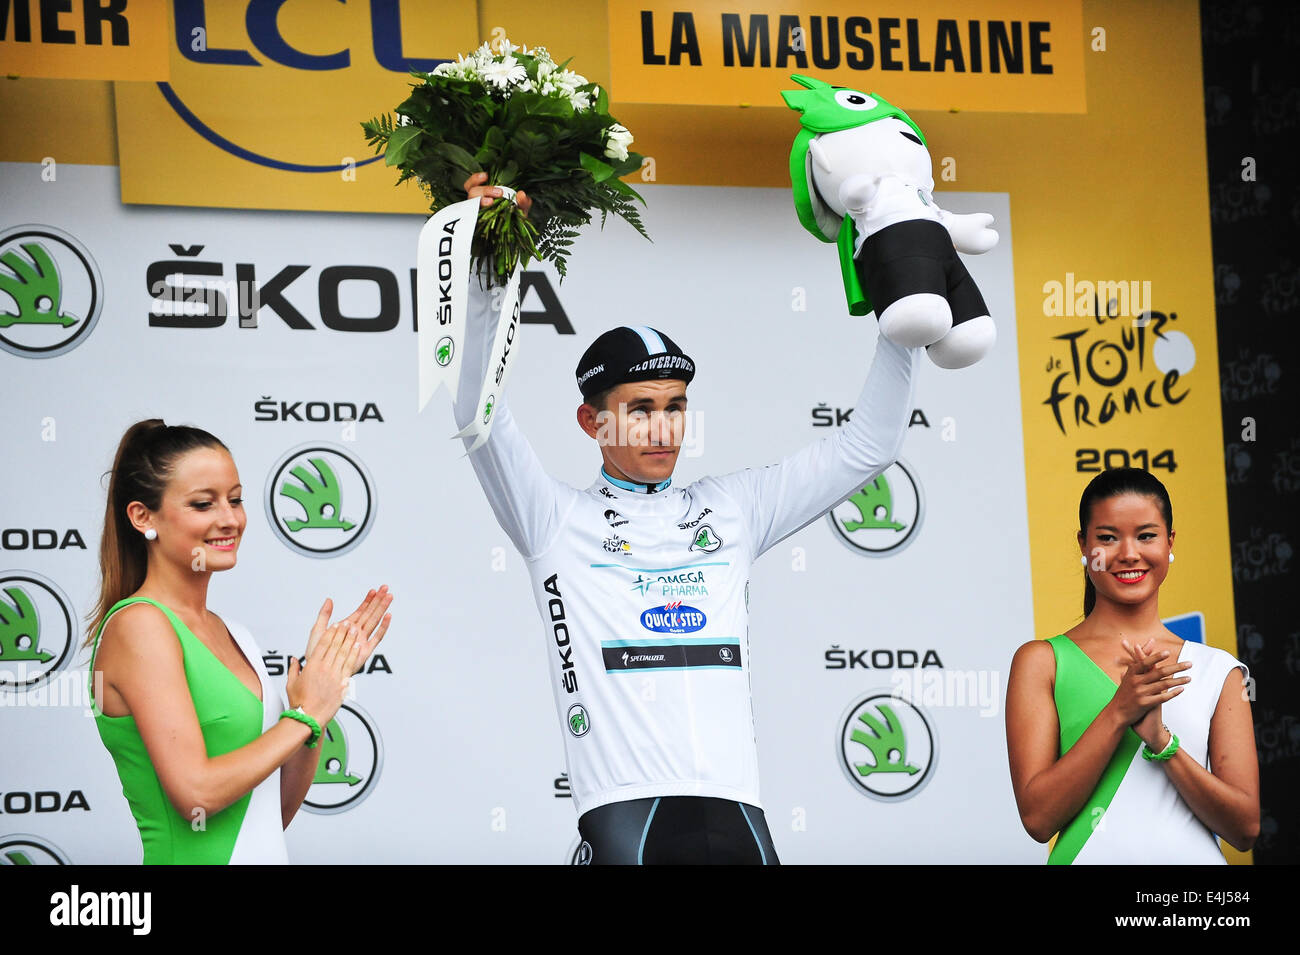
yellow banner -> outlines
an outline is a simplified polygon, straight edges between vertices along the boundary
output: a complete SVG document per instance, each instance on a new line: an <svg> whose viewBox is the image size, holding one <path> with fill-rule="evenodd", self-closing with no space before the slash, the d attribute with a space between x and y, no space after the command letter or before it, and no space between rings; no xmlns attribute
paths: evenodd
<svg viewBox="0 0 1300 955"><path fill-rule="evenodd" d="M168 19L164 0L62 0L3 0L0 4L0 74L13 77L107 80L164 80L168 79L167 32Z"/></svg>
<svg viewBox="0 0 1300 955"><path fill-rule="evenodd" d="M959 109L1010 112L1086 112L1081 0L1062 0L1048 5L1020 0L908 0L867 5L841 0L801 0L785 4L673 3L609 0L612 98L617 102L672 104L782 106L778 91L789 86L790 73L805 73L834 84L876 92L917 111Z"/></svg>
<svg viewBox="0 0 1300 955"><path fill-rule="evenodd" d="M412 69L425 71L478 45L476 3L439 0L436 17L426 15L429 7L411 0L372 0L368 3L306 2L299 0L243 0L227 2L175 0L169 53L170 79L164 83L117 83L115 93L123 202L131 203L343 211L418 212L427 210L427 201L413 184L394 189L397 173L366 145L360 122L391 111L408 96Z"/></svg>

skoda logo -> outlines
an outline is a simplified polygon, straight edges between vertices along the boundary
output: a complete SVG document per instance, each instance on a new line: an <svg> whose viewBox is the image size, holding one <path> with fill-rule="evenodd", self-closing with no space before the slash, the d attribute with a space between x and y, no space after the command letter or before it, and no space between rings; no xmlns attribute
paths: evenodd
<svg viewBox="0 0 1300 955"><path fill-rule="evenodd" d="M447 366L451 361L455 352L455 346L452 338L445 336L437 341L434 352L435 360L439 366Z"/></svg>
<svg viewBox="0 0 1300 955"><path fill-rule="evenodd" d="M837 758L846 776L857 791L872 798L887 802L907 799L917 794L932 778L938 758L938 743L932 722L921 708L883 688L858 698L846 710L839 724L836 740Z"/></svg>
<svg viewBox="0 0 1300 955"><path fill-rule="evenodd" d="M361 461L350 452L329 444L310 444L298 448L282 457L270 471L265 490L265 502L268 519L280 539L298 553L317 558L337 557L353 549L364 539L374 522L377 502L374 483Z"/></svg>
<svg viewBox="0 0 1300 955"><path fill-rule="evenodd" d="M0 232L0 348L24 358L49 358L69 352L85 341L97 322L103 307L103 285L98 266L84 245L71 235L56 228L40 225L23 225Z"/></svg>
<svg viewBox="0 0 1300 955"><path fill-rule="evenodd" d="M860 488L828 513L826 518L837 538L854 552L864 556L883 557L897 553L909 545L916 537L922 522L924 507L921 487L909 467L900 460L889 467L870 484Z"/></svg>
<svg viewBox="0 0 1300 955"><path fill-rule="evenodd" d="M566 716L566 723L573 736L580 737L586 735L590 728L590 722L585 707L581 704L575 703L569 709Z"/></svg>
<svg viewBox="0 0 1300 955"><path fill-rule="evenodd" d="M382 742L372 717L353 702L345 702L331 721L325 726L318 742L321 751L316 772L302 807L317 814L334 814L353 809L371 793L382 769L383 757Z"/></svg>
<svg viewBox="0 0 1300 955"><path fill-rule="evenodd" d="M64 852L53 844L37 836L24 834L0 835L0 866L9 865L71 865L70 860Z"/></svg>
<svg viewBox="0 0 1300 955"><path fill-rule="evenodd" d="M77 641L77 625L70 600L57 584L41 575L27 571L0 572L0 691L22 692L41 685L70 664Z"/></svg>

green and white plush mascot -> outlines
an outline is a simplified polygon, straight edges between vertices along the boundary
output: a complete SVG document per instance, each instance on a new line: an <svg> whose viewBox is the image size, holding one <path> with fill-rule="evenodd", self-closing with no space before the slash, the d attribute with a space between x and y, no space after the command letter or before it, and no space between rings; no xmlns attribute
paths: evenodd
<svg viewBox="0 0 1300 955"><path fill-rule="evenodd" d="M800 75L791 76L804 89L781 92L787 106L801 113L801 129L791 150L790 173L799 222L819 240L838 243L850 313L862 316L875 309L883 336L905 347L924 347L936 365L958 369L979 361L993 346L997 332L978 288L955 252L984 253L999 241L988 213L957 215L938 208L933 199L932 165L923 133L905 112L881 98Z"/></svg>

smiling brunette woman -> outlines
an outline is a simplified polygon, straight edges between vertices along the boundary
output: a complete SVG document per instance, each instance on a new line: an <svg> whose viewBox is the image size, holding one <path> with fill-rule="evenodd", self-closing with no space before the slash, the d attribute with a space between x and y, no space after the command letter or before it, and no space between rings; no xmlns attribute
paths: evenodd
<svg viewBox="0 0 1300 955"><path fill-rule="evenodd" d="M378 644L391 621L387 588L369 591L355 613L331 625L332 602L326 599L309 634L304 664L290 661L286 690L291 709L284 709L249 630L208 610L205 600L212 572L232 569L246 523L239 476L228 449L209 432L152 419L134 424L121 439L112 468L100 554L102 581L99 602L90 615L91 689L98 732L113 758L141 837L145 864L287 863L284 830L302 803L317 769L319 735L341 706L350 677Z"/></svg>
<svg viewBox="0 0 1300 955"><path fill-rule="evenodd" d="M1062 635L1025 644L1015 654L1008 683L1006 725L1011 777L1021 820L1032 838L1043 843L1058 833L1048 864L1225 864L1215 833L1240 851L1250 849L1259 831L1258 765L1243 665L1223 650L1180 639L1162 625L1158 607L1159 589L1174 563L1172 506L1163 483L1142 469L1105 470L1089 483L1080 501L1078 543L1085 572L1084 621Z"/></svg>

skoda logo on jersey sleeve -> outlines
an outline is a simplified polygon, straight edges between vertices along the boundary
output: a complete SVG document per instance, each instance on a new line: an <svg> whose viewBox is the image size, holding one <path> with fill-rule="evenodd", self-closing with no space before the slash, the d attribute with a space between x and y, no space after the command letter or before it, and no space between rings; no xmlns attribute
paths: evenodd
<svg viewBox="0 0 1300 955"><path fill-rule="evenodd" d="M103 307L103 285L98 266L84 245L71 235L53 227L41 225L23 225L0 232L0 348L22 358L48 358L67 353L86 340L97 322Z"/></svg>
<svg viewBox="0 0 1300 955"><path fill-rule="evenodd" d="M265 503L268 518L280 540L298 553L317 558L337 557L355 548L366 536L374 522L377 502L374 482L359 458L350 452L329 444L309 444L298 448L283 456L270 471L265 490Z"/></svg>
<svg viewBox="0 0 1300 955"><path fill-rule="evenodd" d="M576 702L568 710L566 716L566 723L571 734L576 737L583 737L589 732L590 722L587 712L582 704Z"/></svg>
<svg viewBox="0 0 1300 955"><path fill-rule="evenodd" d="M924 512L924 502L920 484L909 467L899 460L889 467L870 484L860 488L828 513L826 518L837 538L854 552L864 556L885 557L899 552L915 540L921 525Z"/></svg>
<svg viewBox="0 0 1300 955"><path fill-rule="evenodd" d="M837 736L837 758L846 776L857 791L872 798L887 802L907 799L917 794L932 779L938 758L938 742L932 721L920 707L885 688L858 698L847 709L840 721Z"/></svg>
<svg viewBox="0 0 1300 955"><path fill-rule="evenodd" d="M382 741L373 718L354 702L345 702L331 721L324 727L318 744L321 750L316 772L302 807L317 814L337 814L354 808L372 792L382 769L383 759Z"/></svg>
<svg viewBox="0 0 1300 955"><path fill-rule="evenodd" d="M693 607L683 605L681 601L674 601L659 607L644 610L640 618L642 627L653 632L678 634L691 633L702 630L706 623L706 615L701 611Z"/></svg>
<svg viewBox="0 0 1300 955"><path fill-rule="evenodd" d="M70 600L57 584L41 575L27 571L0 572L0 692L25 692L41 686L70 664L77 640L77 627Z"/></svg>

